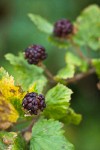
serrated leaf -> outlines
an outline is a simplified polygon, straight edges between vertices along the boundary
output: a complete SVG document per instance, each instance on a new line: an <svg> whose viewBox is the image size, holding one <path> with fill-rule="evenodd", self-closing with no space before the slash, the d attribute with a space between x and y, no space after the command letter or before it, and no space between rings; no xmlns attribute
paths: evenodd
<svg viewBox="0 0 100 150"><path fill-rule="evenodd" d="M67 108L68 108L70 103L69 102L71 98L72 91L68 88L65 86L61 84L57 84L57 85L48 91L46 95L46 104L47 106L45 110L44 111L44 115L50 118L60 119L64 113L65 114L66 114Z"/></svg>
<svg viewBox="0 0 100 150"><path fill-rule="evenodd" d="M33 127L32 132L32 136L30 148L32 150L55 150L53 149L58 150L74 150L74 148L72 144L66 139L65 138L63 135L64 130L63 132L62 127L62 123L61 123L57 121L51 120L53 119L48 120L44 119L40 119Z"/></svg>
<svg viewBox="0 0 100 150"><path fill-rule="evenodd" d="M0 68L0 117L1 115L0 122L0 127L1 129L5 129L9 127L12 123L16 122L19 116L19 114L23 113L21 105L23 96L24 96L24 93L22 92L20 87L15 85L14 80L14 78L7 73L3 68Z"/></svg>
<svg viewBox="0 0 100 150"><path fill-rule="evenodd" d="M65 39L66 40L62 39L59 39L55 37L52 35L51 34L48 38L48 39L51 43L52 44L58 47L59 48L64 48L64 49L68 48L69 44L69 42Z"/></svg>
<svg viewBox="0 0 100 150"><path fill-rule="evenodd" d="M92 63L95 68L97 74L100 79L100 59L94 59L93 58Z"/></svg>
<svg viewBox="0 0 100 150"><path fill-rule="evenodd" d="M88 68L88 63L80 58L74 54L70 52L67 52L65 58L66 64L70 66L73 65L74 67L78 67L78 70L84 72L86 72ZM75 68L75 70L76 70L76 69ZM74 70L74 72L75 72L75 71Z"/></svg>
<svg viewBox="0 0 100 150"><path fill-rule="evenodd" d="M60 80L64 79L65 80L69 78L75 77L74 76L74 75L76 71L76 69L82 72L86 72L88 68L88 63L84 61L74 54L70 52L67 52L65 58L66 66L58 71L57 76L56 74L55 78L57 81Z"/></svg>
<svg viewBox="0 0 100 150"><path fill-rule="evenodd" d="M52 23L51 25L46 19L45 19L38 15L34 14L30 14L32 13L28 14L28 15L31 20L36 26L39 30L45 33L50 34L52 33L53 29Z"/></svg>
<svg viewBox="0 0 100 150"><path fill-rule="evenodd" d="M46 78L42 78L40 79L35 82L34 83L32 86L30 86L28 91L31 92L33 91L37 93L42 93L45 86L47 82Z"/></svg>
<svg viewBox="0 0 100 150"><path fill-rule="evenodd" d="M80 46L87 46L91 48L92 50L96 50L100 49L100 10L99 6L95 5L90 5L92 6L87 7L81 14L77 19L75 23L76 29L77 27L77 32L74 37L73 39L75 43L79 45Z"/></svg>
<svg viewBox="0 0 100 150"><path fill-rule="evenodd" d="M60 79L64 79L71 78L74 76L75 71L75 67L71 64L69 65L68 65L60 70L58 72L55 78L56 78L56 80Z"/></svg>
<svg viewBox="0 0 100 150"><path fill-rule="evenodd" d="M14 132L0 132L0 150L9 150L7 149L12 150L26 150L26 145L24 140L22 136Z"/></svg>
<svg viewBox="0 0 100 150"><path fill-rule="evenodd" d="M11 103L8 102L10 101L8 101L4 98L5 97L0 94L0 129L4 129L3 130L8 128L13 124L11 123L15 123L17 120L19 116L18 112L17 112Z"/></svg>
<svg viewBox="0 0 100 150"><path fill-rule="evenodd" d="M24 57L22 53L19 53L19 56L15 56L12 54L6 54L6 56L5 56L7 60L9 60L11 64L15 67L17 76L17 82L20 83L20 84L24 90L28 90L31 86L33 86L34 83L38 83L40 81L40 77L44 82L45 84L46 82L46 78L43 74L43 69L34 65L32 65L28 64L26 60L25 61ZM41 89L43 88L42 85L44 86L44 84L41 85Z"/></svg>
<svg viewBox="0 0 100 150"><path fill-rule="evenodd" d="M57 85L48 91L46 95L46 108L43 112L43 115L48 118L52 118L55 119L63 121L61 122L70 123L76 124L80 123L81 119L81 117L79 116L82 116L77 114L73 111L68 111L72 109L69 108L70 104L70 102L72 91L68 88L65 86L61 84L57 84ZM71 113L68 113L69 112Z"/></svg>
<svg viewBox="0 0 100 150"><path fill-rule="evenodd" d="M20 86L17 86L15 85L13 76L9 76L8 72L5 71L4 68L1 67L0 70L0 91L3 96L7 99L10 99L12 97L19 98L23 95L22 94Z"/></svg>
<svg viewBox="0 0 100 150"><path fill-rule="evenodd" d="M61 120L59 121L61 121L68 124L71 123L77 125L81 122L82 118L82 115L78 114L76 114L74 110L70 108L68 109L67 110L65 116L64 115L62 119L61 117Z"/></svg>
<svg viewBox="0 0 100 150"><path fill-rule="evenodd" d="M68 52L67 51L65 58L65 60L67 64L71 64L76 66L80 66L81 64L81 59L73 54L74 53Z"/></svg>

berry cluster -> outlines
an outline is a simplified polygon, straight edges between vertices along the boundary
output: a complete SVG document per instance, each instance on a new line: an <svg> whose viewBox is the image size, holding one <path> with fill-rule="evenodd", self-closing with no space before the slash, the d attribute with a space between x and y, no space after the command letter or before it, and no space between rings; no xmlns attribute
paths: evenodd
<svg viewBox="0 0 100 150"><path fill-rule="evenodd" d="M60 19L62 20L58 20L54 25L54 32L53 30L54 36L61 38L65 38L66 37L73 32L73 26L71 22L69 20L65 19Z"/></svg>
<svg viewBox="0 0 100 150"><path fill-rule="evenodd" d="M22 104L22 105L24 108L24 109L28 110L30 114L34 114L37 115L39 111L43 111L46 106L45 101L45 97L41 94L38 95L37 93L33 92L31 93L27 93L24 98Z"/></svg>
<svg viewBox="0 0 100 150"><path fill-rule="evenodd" d="M45 48L39 45L33 45L29 47L25 50L25 59L27 59L28 63L31 64L35 64L35 65L42 61L42 60L46 59L47 55L45 51Z"/></svg>

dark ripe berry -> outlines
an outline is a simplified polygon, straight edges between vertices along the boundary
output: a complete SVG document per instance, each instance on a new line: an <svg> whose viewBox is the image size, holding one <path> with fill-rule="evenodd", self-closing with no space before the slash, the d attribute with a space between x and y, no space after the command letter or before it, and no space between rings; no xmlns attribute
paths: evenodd
<svg viewBox="0 0 100 150"><path fill-rule="evenodd" d="M38 95L37 93L33 92L31 93L27 93L24 98L22 103L22 107L23 105L24 109L29 110L27 111L31 114L33 114L37 115L39 111L43 111L46 106L45 101L45 97L41 94Z"/></svg>
<svg viewBox="0 0 100 150"><path fill-rule="evenodd" d="M53 29L54 36L61 38L65 38L66 37L73 32L73 26L71 22L69 20L65 19L60 19L62 20L58 20L54 25L54 31Z"/></svg>
<svg viewBox="0 0 100 150"><path fill-rule="evenodd" d="M28 63L31 64L35 64L35 65L44 60L45 58L46 60L47 54L45 51L45 48L39 45L33 45L29 47L25 50L25 59L27 59Z"/></svg>

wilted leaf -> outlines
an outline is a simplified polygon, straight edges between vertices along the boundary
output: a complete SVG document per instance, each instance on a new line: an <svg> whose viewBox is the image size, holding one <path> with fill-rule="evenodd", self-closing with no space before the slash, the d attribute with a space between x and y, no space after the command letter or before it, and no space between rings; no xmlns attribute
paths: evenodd
<svg viewBox="0 0 100 150"><path fill-rule="evenodd" d="M14 98L21 98L23 96L22 93L20 86L16 86L14 82L14 78L11 76L9 76L8 72L7 72L2 68L0 68L0 91L3 96L7 99L9 99L13 97Z"/></svg>
<svg viewBox="0 0 100 150"><path fill-rule="evenodd" d="M22 136L17 134L18 133L12 132L0 132L0 150L26 150L26 145L24 140Z"/></svg>
<svg viewBox="0 0 100 150"><path fill-rule="evenodd" d="M10 127L13 122L14 124L17 120L19 116L17 111L15 109L11 103L8 102L10 101L7 101L0 93L0 129L6 129Z"/></svg>
<svg viewBox="0 0 100 150"><path fill-rule="evenodd" d="M7 73L3 68L0 68L0 127L1 129L5 129L9 127L12 123L16 122L18 118L20 113L23 112L21 106L22 99L24 95L24 94L20 89L20 87L15 85L14 82L14 78Z"/></svg>
<svg viewBox="0 0 100 150"><path fill-rule="evenodd" d="M72 144L63 136L63 132L64 132L62 129L62 123L61 123L57 121L51 120L53 119L48 120L44 119L42 119L38 121L34 126L32 130L32 136L30 148L32 150L55 150L53 149L58 150L74 150L74 148Z"/></svg>

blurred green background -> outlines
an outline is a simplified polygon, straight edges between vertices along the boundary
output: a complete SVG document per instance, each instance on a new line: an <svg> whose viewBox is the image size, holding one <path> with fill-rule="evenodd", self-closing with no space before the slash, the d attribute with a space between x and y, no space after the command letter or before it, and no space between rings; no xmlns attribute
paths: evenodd
<svg viewBox="0 0 100 150"><path fill-rule="evenodd" d="M48 53L48 58L46 62L46 64L50 70L54 73L61 67L63 66L64 62L64 57L65 51L61 50L59 50L55 47L51 45L47 42L46 35L38 31L34 25L32 23L27 16L28 13L35 13L41 15L52 23L61 18L67 18L73 21L75 20L75 19L80 13L83 9L91 4L100 4L100 0L86 0L82 1L78 0L8 0L0 0L0 66L2 66L6 68L10 73L14 74L12 69L8 62L4 59L4 55L7 53L11 52L16 54L20 51L22 51L29 45L34 43L38 44L42 44L47 49ZM97 90L96 84L98 81L96 75L92 75L82 80L76 84L69 86L73 89L74 93L72 97L72 106L75 110L83 115L83 120L79 126L70 126L66 127L66 134L69 140L75 145L76 149L77 150L100 150L100 116L99 118L100 110L100 91Z"/></svg>

